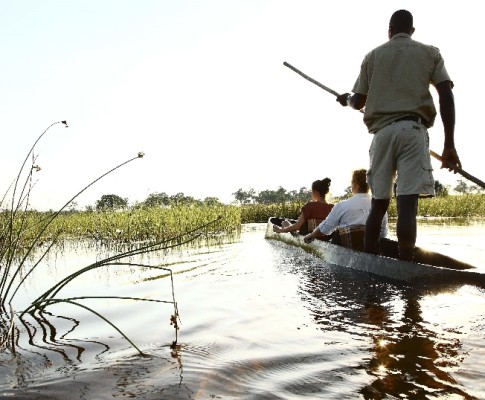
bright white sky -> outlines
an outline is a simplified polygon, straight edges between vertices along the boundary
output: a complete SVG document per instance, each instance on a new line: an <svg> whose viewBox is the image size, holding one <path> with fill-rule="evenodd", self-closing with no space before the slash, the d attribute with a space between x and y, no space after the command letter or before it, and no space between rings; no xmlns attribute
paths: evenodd
<svg viewBox="0 0 485 400"><path fill-rule="evenodd" d="M361 113L339 106L334 97L282 65L284 60L339 93L351 90L365 53L387 40L388 20L394 11L403 7L413 12L416 31L412 38L439 47L454 83L457 109L456 144L465 170L483 180L479 101L476 94L482 92L477 68L483 67L480 3L428 1L342 1L336 2L300 0L129 0L0 0L0 49L2 54L0 88L0 128L4 145L0 161L2 193L18 173L21 163L36 138L53 122L67 120L69 129L54 125L39 144L35 153L42 170L35 175L38 181L32 192L32 207L57 210L79 190L111 168L143 151L146 155L99 181L77 200L80 208L93 204L104 194L116 194L132 202L144 200L150 193L165 192L171 196L179 192L202 199L211 195L229 203L238 189L274 190L281 186L288 190L310 187L312 181L329 176L332 180L331 194L340 196L349 185L351 170L368 166L368 147L372 136L366 132ZM444 139L440 117L430 131L431 149L441 154ZM440 169L438 161L433 161L436 179L453 187L460 176Z"/></svg>

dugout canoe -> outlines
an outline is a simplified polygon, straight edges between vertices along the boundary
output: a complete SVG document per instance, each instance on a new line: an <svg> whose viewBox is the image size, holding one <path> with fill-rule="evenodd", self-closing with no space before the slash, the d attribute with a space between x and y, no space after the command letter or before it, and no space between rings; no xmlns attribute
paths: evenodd
<svg viewBox="0 0 485 400"><path fill-rule="evenodd" d="M273 224L268 220L265 236L266 239L281 241L290 245L297 246L331 264L354 269L366 272L393 280L409 282L415 284L446 284L451 283L468 284L485 287L485 274L478 273L476 267L448 256L442 254L416 247L414 263L397 259L397 242L389 239L381 239L381 255L374 255L357 251L324 241L316 240L308 244L304 242L302 235L294 235L290 233L273 233Z"/></svg>

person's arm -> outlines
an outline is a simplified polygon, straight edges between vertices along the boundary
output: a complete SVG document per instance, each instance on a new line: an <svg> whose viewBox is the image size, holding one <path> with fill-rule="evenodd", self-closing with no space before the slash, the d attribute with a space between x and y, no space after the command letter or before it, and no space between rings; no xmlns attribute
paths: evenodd
<svg viewBox="0 0 485 400"><path fill-rule="evenodd" d="M456 174L456 167L461 168L461 163L455 147L454 139L455 121L455 106L454 97L452 91L452 81L444 81L437 84L436 87L439 97L439 107L444 129L444 146L442 154L442 164L441 168L446 168L451 171L452 169Z"/></svg>
<svg viewBox="0 0 485 400"><path fill-rule="evenodd" d="M320 231L318 225L312 232L308 234L304 237L304 241L305 243L309 243L313 241L314 239L319 238L323 238L324 236Z"/></svg>
<svg viewBox="0 0 485 400"><path fill-rule="evenodd" d="M343 106L349 106L354 109L359 110L360 110L365 107L367 97L366 95L358 93L353 94L353 95L349 93L345 93L338 96L337 95L336 101L340 103Z"/></svg>
<svg viewBox="0 0 485 400"><path fill-rule="evenodd" d="M273 231L277 233L283 233L295 231L300 229L303 225L305 221L305 218L303 213L301 213L297 221L289 226L283 228L276 225L273 226Z"/></svg>

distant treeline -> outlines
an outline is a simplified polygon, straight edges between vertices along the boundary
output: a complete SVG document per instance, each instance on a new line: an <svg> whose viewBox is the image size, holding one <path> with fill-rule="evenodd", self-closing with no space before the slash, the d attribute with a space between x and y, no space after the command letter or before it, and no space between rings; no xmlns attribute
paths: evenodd
<svg viewBox="0 0 485 400"><path fill-rule="evenodd" d="M311 200L311 190L305 187L300 188L298 191L294 190L288 191L281 186L276 190L265 190L258 193L253 189L246 190L238 189L233 195L237 203L242 204L273 204L289 202L299 202ZM458 180L456 185L453 189L454 192L461 194L481 193L485 190L480 187L475 185L470 185L462 180ZM438 181L435 181L435 192L437 197L445 197L449 195L451 189L449 185L444 185ZM349 185L341 196L334 196L333 200L338 201L350 197L352 193Z"/></svg>
<svg viewBox="0 0 485 400"><path fill-rule="evenodd" d="M187 205L197 206L206 205L204 206L220 205L223 203L216 197L207 197L202 200L180 193L173 195L169 195L164 192L150 194L144 201L129 205L128 199L115 194L108 194L104 195L96 202L94 206L87 207L87 211L98 211L114 209L140 208L163 207L175 207ZM292 202L305 202L311 199L311 193L308 189L303 187L298 191L295 190L289 191L280 186L277 190L265 190L258 193L253 189L246 191L240 189L233 194L234 198L233 204L274 204ZM76 208L73 205L72 209Z"/></svg>
<svg viewBox="0 0 485 400"><path fill-rule="evenodd" d="M164 192L157 192L149 195L144 201L135 203L130 205L128 199L115 194L108 194L104 195L91 206L86 207L86 211L96 211L119 210L160 207L175 207L187 205L196 206L212 206L224 204L216 197L207 197L201 200L181 193L170 195ZM274 205L292 203L303 203L311 200L311 190L303 186L298 190L288 190L280 186L275 190L265 190L257 192L253 189L244 190L241 188L231 194L234 196L233 205ZM453 189L454 192L460 194L478 194L483 192L482 188L468 184L462 180L458 180L457 184ZM438 181L435 181L435 187L436 197L447 197L450 193L450 187L442 184ZM349 185L341 196L334 196L327 200L335 202L342 200L351 196L351 188ZM73 203L69 209L72 211L76 210L77 204Z"/></svg>

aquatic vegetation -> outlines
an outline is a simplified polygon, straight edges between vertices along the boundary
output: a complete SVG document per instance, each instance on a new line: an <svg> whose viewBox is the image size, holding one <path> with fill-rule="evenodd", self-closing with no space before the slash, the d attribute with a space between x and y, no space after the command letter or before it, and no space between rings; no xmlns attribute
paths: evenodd
<svg viewBox="0 0 485 400"><path fill-rule="evenodd" d="M440 196L428 199L420 199L418 203L418 216L427 217L451 217L455 218L478 217L485 217L485 194L476 193L478 194L471 194ZM267 222L268 218L272 216L283 216L289 218L297 219L300 213L304 202L285 202L287 203L263 204L249 204L241 205L241 219L242 223L257 222ZM396 198L391 199L388 213L390 218L397 218L396 202Z"/></svg>
<svg viewBox="0 0 485 400"><path fill-rule="evenodd" d="M175 294L172 271L168 268L160 266L122 261L125 259L132 256L166 249L196 240L202 234L203 230L206 226L200 226L193 230L182 234L165 241L157 242L134 249L120 253L89 265L75 272L56 283L51 288L36 299L19 315L22 319L27 313L33 316L37 313L41 313L50 305L61 303L68 303L86 309L100 318L109 324L116 330L143 356L143 353L116 325L92 308L78 302L79 300L92 299L119 299L173 304L173 313L170 317L170 324L174 326L175 332L175 339L172 343L171 347L176 347L178 338L178 320L179 316ZM155 299L146 299L128 296L85 296L62 298L57 297L58 293L67 285L80 275L101 267L118 267L121 266L128 266L146 269L153 269L162 270L169 273L172 291L172 297L171 301ZM27 273L18 286L19 287L28 275ZM215 221L211 221L207 226Z"/></svg>
<svg viewBox="0 0 485 400"><path fill-rule="evenodd" d="M269 217L276 216L297 219L301 211L302 206L306 203L303 202L283 202L285 203L262 204L249 204L241 205L241 219L242 223L266 223Z"/></svg>
<svg viewBox="0 0 485 400"><path fill-rule="evenodd" d="M203 239L208 242L222 233L238 231L240 223L240 214L233 209L212 207L196 210L178 208L167 210L135 210L126 212L66 213L66 209L77 197L102 178L127 164L144 156L142 152L104 173L74 195L57 212L43 213L29 210L29 200L33 184L33 174L41 170L34 152L35 146L48 130L55 125L61 124L67 127L66 121L52 123L37 139L19 169L19 173L5 193L0 203L3 210L0 214L0 351L9 351L15 355L20 333L26 332L33 346L36 332L55 337L55 328L46 316L48 307L61 303L80 307L92 313L115 329L142 355L142 351L111 321L93 308L82 303L84 299L107 298L172 304L173 310L170 316L170 323L175 329L175 339L171 345L172 349L177 346L179 323L179 317L171 269L161 266L131 262L132 256L165 250ZM114 242L127 243L131 245L114 255L91 264L56 282L39 297L31 299L28 306L20 311L15 308L17 293L34 271L42 267L42 262L54 245L63 240L88 237L105 243ZM60 297L60 291L81 275L99 268L116 268L128 265L132 268L162 270L170 276L171 300L147 299L130 296L80 296Z"/></svg>
<svg viewBox="0 0 485 400"><path fill-rule="evenodd" d="M241 214L238 206L218 205L184 205L172 207L161 207L157 206L118 211L114 210L104 211L81 212L61 214L53 221L49 235L57 231L62 231L65 238L81 238L92 239L100 242L133 244L139 242L150 242L164 240L203 225L210 221L217 221L205 228L205 239L209 242L215 241L219 238L230 239L238 236L240 232Z"/></svg>
<svg viewBox="0 0 485 400"><path fill-rule="evenodd" d="M479 217L485 217L485 194L477 194L469 194L442 196L439 196L427 199L420 199L418 203L418 216L427 217L451 217L456 218ZM396 202L394 197L389 207L389 215L392 219L397 216Z"/></svg>

